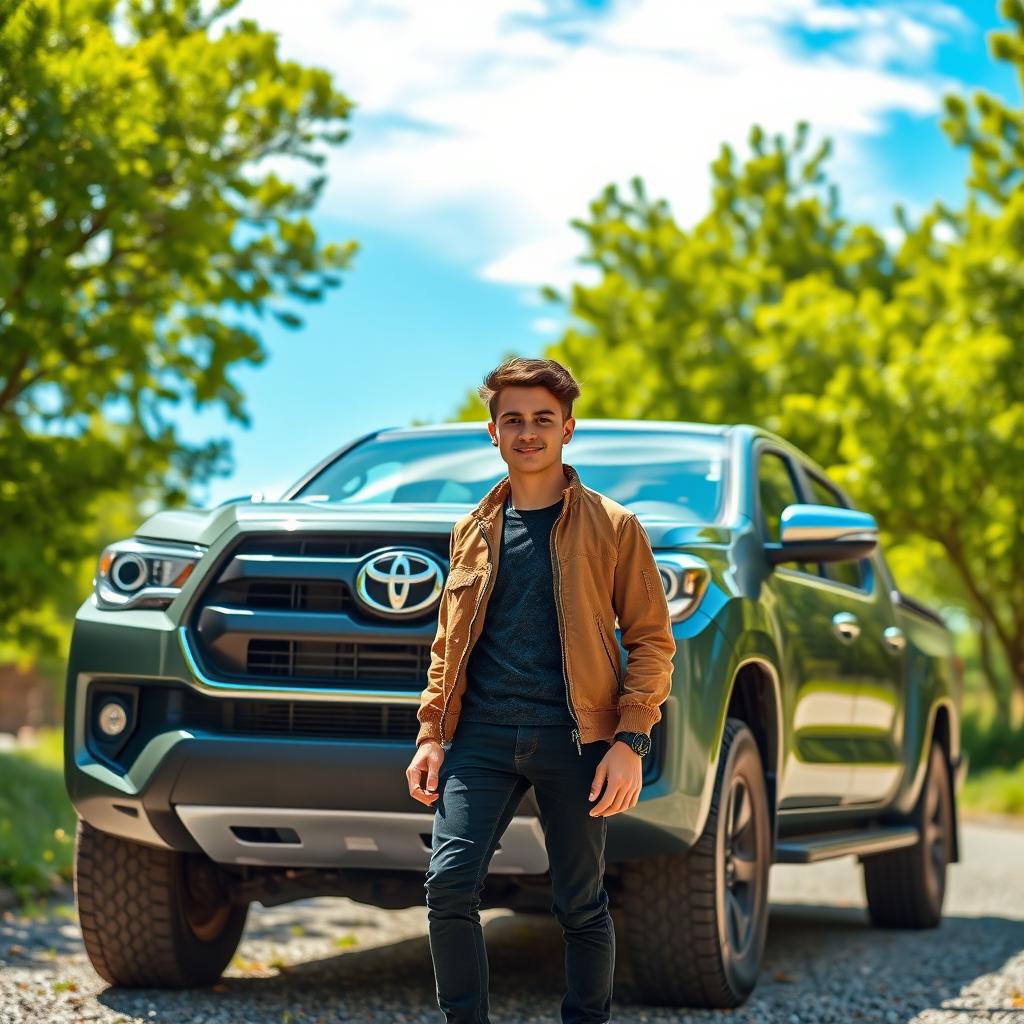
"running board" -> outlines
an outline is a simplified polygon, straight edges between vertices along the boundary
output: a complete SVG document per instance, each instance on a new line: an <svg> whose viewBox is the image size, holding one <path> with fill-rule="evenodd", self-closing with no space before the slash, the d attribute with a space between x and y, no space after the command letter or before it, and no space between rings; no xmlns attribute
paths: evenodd
<svg viewBox="0 0 1024 1024"><path fill-rule="evenodd" d="M811 863L853 854L866 856L912 845L919 841L919 833L916 827L909 825L893 825L862 829L852 829L832 832L792 836L778 841L776 851L775 863Z"/></svg>

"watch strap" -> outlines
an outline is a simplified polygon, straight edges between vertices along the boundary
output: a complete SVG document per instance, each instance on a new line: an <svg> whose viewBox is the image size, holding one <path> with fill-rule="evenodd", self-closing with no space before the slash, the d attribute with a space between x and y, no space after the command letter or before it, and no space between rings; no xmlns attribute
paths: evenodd
<svg viewBox="0 0 1024 1024"><path fill-rule="evenodd" d="M634 742L634 737L642 736L646 742L642 745L649 747L650 741L646 734L629 731L620 731L615 734L615 740L624 742L636 753L641 757L645 756L647 751L641 753L635 749Z"/></svg>

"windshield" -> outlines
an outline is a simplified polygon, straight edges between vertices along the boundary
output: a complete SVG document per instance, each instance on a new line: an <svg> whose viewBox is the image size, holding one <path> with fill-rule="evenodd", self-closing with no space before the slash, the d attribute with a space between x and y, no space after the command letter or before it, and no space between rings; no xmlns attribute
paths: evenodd
<svg viewBox="0 0 1024 1024"><path fill-rule="evenodd" d="M475 505L508 471L484 425L479 432L386 433L362 443L337 459L291 497L295 500L336 504L451 503ZM577 429L563 452L563 461L575 467L584 485L605 494L639 514L661 515L687 522L712 523L718 519L727 446L724 437L664 431Z"/></svg>

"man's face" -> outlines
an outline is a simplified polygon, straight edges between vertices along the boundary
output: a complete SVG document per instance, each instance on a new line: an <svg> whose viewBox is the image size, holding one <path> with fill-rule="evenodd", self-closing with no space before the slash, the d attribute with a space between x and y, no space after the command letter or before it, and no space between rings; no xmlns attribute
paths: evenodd
<svg viewBox="0 0 1024 1024"><path fill-rule="evenodd" d="M510 468L522 473L542 472L555 463L560 463L562 446L572 435L575 423L572 416L563 422L561 406L553 394L542 386L516 386L502 389L498 397L495 421L488 423L488 430L497 441L501 456Z"/></svg>

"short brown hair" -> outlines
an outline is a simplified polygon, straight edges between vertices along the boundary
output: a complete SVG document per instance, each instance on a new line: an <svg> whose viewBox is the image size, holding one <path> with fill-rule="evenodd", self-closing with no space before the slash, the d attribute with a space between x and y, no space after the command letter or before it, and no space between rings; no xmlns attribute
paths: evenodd
<svg viewBox="0 0 1024 1024"><path fill-rule="evenodd" d="M511 386L542 386L551 392L559 401L563 414L563 421L572 416L572 403L580 394L580 387L568 369L554 359L544 358L513 357L489 372L477 392L482 401L487 403L491 421L494 423L498 396L503 388Z"/></svg>

